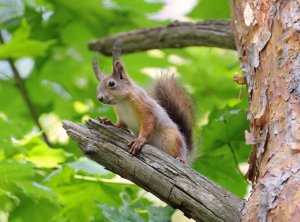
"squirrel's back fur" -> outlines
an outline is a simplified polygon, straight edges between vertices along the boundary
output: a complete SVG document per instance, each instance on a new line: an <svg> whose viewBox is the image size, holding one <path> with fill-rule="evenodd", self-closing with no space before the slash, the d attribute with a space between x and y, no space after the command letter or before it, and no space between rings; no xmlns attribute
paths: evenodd
<svg viewBox="0 0 300 222"><path fill-rule="evenodd" d="M194 124L193 104L188 94L180 85L173 75L163 75L154 82L151 89L151 94L156 101L164 108L171 119L175 122L185 139L187 146L189 152L191 152L193 145L193 140L192 131Z"/></svg>

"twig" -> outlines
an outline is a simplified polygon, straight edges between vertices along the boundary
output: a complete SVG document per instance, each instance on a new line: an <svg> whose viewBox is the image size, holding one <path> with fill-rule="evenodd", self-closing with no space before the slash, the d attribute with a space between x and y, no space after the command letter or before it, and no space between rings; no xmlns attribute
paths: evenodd
<svg viewBox="0 0 300 222"><path fill-rule="evenodd" d="M43 129L38 120L38 116L34 107L29 97L28 93L26 89L23 81L15 65L13 60L10 58L7 59L7 60L13 73L16 82L17 88L18 88L23 99L26 105L33 120L37 126L42 132L42 136L45 142L49 147L50 145L50 143ZM0 43L4 45L4 41L1 30L0 33Z"/></svg>
<svg viewBox="0 0 300 222"><path fill-rule="evenodd" d="M237 156L235 150L231 144L232 143L227 143L228 146L232 154L234 162L235 162L235 165L239 173L245 181L245 182L249 183L248 182L245 176L240 169L238 163Z"/></svg>

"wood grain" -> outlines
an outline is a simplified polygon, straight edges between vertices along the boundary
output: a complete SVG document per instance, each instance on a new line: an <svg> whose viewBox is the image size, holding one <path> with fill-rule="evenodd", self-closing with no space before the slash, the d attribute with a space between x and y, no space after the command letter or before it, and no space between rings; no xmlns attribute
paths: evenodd
<svg viewBox="0 0 300 222"><path fill-rule="evenodd" d="M68 121L63 121L63 126L66 130L69 136L77 142L83 152L90 158L102 165L107 169L135 183L144 189L152 193L165 202L174 208L180 209L187 217L192 218L197 221L240 221L240 213L244 205L244 201L222 188L218 185L198 173L186 165L164 153L156 148L146 144L137 156L132 156L128 153L129 149L127 145L129 141L134 137L131 134L124 130L110 126L103 125L96 120L90 119L86 121L87 126L81 124Z"/></svg>

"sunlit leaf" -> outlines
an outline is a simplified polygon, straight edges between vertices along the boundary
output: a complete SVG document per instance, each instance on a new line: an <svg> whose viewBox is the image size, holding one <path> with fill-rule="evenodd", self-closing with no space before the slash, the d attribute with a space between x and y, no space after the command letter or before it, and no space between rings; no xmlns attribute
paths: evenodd
<svg viewBox="0 0 300 222"><path fill-rule="evenodd" d="M83 157L78 160L74 162L68 163L69 166L73 168L76 172L81 171L85 172L91 175L94 175L105 176L111 173L108 171L102 166L89 159L85 157Z"/></svg>
<svg viewBox="0 0 300 222"><path fill-rule="evenodd" d="M39 41L35 40L29 38L30 31L30 27L26 20L23 20L21 25L19 29L14 32L13 37L12 39L0 47L0 59L15 58L35 56L41 56L45 55L45 53L48 47L54 44L54 40L51 40L44 42Z"/></svg>
<svg viewBox="0 0 300 222"><path fill-rule="evenodd" d="M40 167L51 168L58 167L60 163L63 163L68 155L64 150L60 149L50 149L44 141L42 141L41 137L41 133L37 134L29 134L27 135L15 144L15 146L21 146L26 148L27 152L22 155L17 155L16 158L19 159L23 159L27 161L32 162L36 167Z"/></svg>

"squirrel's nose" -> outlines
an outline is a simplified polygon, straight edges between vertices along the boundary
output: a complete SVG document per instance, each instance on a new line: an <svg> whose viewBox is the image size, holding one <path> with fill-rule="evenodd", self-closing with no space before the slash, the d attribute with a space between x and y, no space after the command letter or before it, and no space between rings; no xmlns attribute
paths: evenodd
<svg viewBox="0 0 300 222"><path fill-rule="evenodd" d="M102 102L104 98L103 96L99 96L98 99L98 100Z"/></svg>

